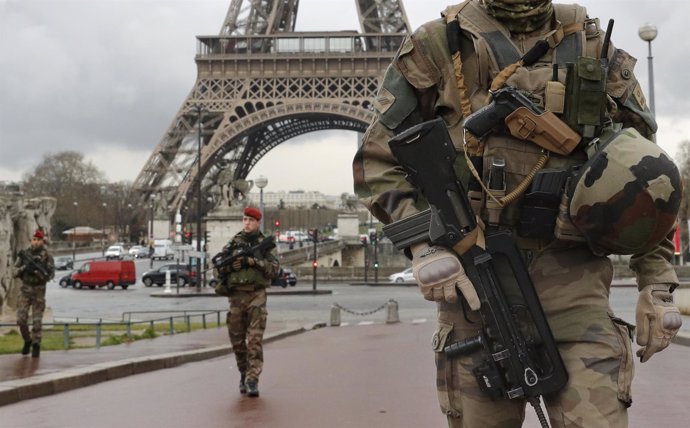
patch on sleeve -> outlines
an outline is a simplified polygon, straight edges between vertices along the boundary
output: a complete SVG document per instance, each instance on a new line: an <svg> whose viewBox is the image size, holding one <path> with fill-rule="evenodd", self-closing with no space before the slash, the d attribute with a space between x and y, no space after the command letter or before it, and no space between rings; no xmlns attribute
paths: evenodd
<svg viewBox="0 0 690 428"><path fill-rule="evenodd" d="M643 110L647 108L646 101L644 94L639 83L639 81L634 88L632 92L632 94L637 103L641 108Z"/></svg>
<svg viewBox="0 0 690 428"><path fill-rule="evenodd" d="M389 90L384 87L382 87L376 97L374 101L374 106L376 110L382 114L385 114L388 110L394 103L396 98Z"/></svg>
<svg viewBox="0 0 690 428"><path fill-rule="evenodd" d="M379 114L379 119L384 125L390 129L394 129L398 127L417 107L418 102L413 88L396 67L390 66L387 71L382 85L376 97L374 104Z"/></svg>

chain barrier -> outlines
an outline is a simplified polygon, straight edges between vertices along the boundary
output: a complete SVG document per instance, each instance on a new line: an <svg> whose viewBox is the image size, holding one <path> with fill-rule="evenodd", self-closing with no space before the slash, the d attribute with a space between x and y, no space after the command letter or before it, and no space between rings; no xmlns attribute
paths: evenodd
<svg viewBox="0 0 690 428"><path fill-rule="evenodd" d="M344 311L352 315L359 316L366 316L371 315L387 307L390 302L393 302L397 304L397 303L394 299L390 299L389 301L374 309L370 311L363 312L359 312L348 309L342 306L337 303L334 303L334 307Z"/></svg>

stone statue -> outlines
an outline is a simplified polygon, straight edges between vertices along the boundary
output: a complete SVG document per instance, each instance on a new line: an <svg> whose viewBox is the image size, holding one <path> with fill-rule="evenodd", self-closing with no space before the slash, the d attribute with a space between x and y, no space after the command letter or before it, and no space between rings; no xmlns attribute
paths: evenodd
<svg viewBox="0 0 690 428"><path fill-rule="evenodd" d="M51 236L51 219L57 204L56 199L51 197L27 198L19 191L3 186L0 190L0 315L14 316L14 312L20 284L13 276L14 255L20 250L28 247L33 233L38 228L42 228L47 236Z"/></svg>
<svg viewBox="0 0 690 428"><path fill-rule="evenodd" d="M241 179L234 179L233 176L234 171L230 168L224 168L218 175L216 179L216 184L211 191L211 195L215 203L216 209L220 209L234 206L248 197L250 191L253 186L253 181Z"/></svg>

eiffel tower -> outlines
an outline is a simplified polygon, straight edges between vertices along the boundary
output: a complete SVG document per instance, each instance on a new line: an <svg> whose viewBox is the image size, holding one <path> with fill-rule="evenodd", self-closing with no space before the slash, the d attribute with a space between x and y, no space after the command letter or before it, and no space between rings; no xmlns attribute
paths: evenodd
<svg viewBox="0 0 690 428"><path fill-rule="evenodd" d="M160 205L171 214L196 199L197 186L201 186L201 195L207 195L220 178L245 179L257 162L273 148L294 137L318 130L348 130L364 132L374 116L372 102L384 72L410 28L402 0L355 0L362 31L316 32L294 32L299 0L232 0L218 36L198 36L196 61L198 75L194 86L136 179L133 186L144 207L154 194ZM205 213L211 208L203 196L201 200Z"/></svg>

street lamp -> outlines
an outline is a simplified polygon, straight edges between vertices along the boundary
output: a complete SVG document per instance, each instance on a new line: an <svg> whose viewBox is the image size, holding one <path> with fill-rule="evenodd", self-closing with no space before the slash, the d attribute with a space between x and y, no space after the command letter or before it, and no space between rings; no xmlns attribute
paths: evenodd
<svg viewBox="0 0 690 428"><path fill-rule="evenodd" d="M126 229L125 231L127 238L127 242L132 242L132 222L134 217L133 216L132 212L133 205L130 203L127 204L128 212L130 215L129 220L126 225Z"/></svg>
<svg viewBox="0 0 690 428"><path fill-rule="evenodd" d="M150 261L150 268L153 268L153 251L152 251L154 243L153 244L154 234L154 214L155 198L156 198L155 194L150 194L150 216L149 233L148 235L149 239L147 243L147 247Z"/></svg>
<svg viewBox="0 0 690 428"><path fill-rule="evenodd" d="M260 222L260 230L263 234L264 230L264 219L265 215L264 211L263 192L264 187L266 187L268 183L268 179L265 176L261 175L255 179L254 182L260 190L260 210L262 214Z"/></svg>
<svg viewBox="0 0 690 428"><path fill-rule="evenodd" d="M78 220L77 222L78 214L78 203L79 202L75 201L73 203L75 215L75 225L73 229L72 238L72 260L73 264L75 263L76 259L76 235Z"/></svg>
<svg viewBox="0 0 690 428"><path fill-rule="evenodd" d="M104 257L105 253L105 248L104 243L105 245L105 219L106 213L107 203L103 202L102 205L103 209L102 226L101 242L102 250L102 254Z"/></svg>
<svg viewBox="0 0 690 428"><path fill-rule="evenodd" d="M648 64L649 86L649 105L653 116L655 116L654 84L653 67L652 42L658 34L657 27L648 23L639 28L638 33L641 39L648 43Z"/></svg>
<svg viewBox="0 0 690 428"><path fill-rule="evenodd" d="M200 254L201 250L201 188L202 174L201 167L202 161L201 156L202 134L202 115L207 112L200 103L192 107L197 117L197 125L198 133L197 138L198 142L197 161L198 170L197 171L196 189L197 201L197 217L196 240L196 246L197 254ZM201 257L197 255L196 278L196 285L197 291L200 291L201 283Z"/></svg>

